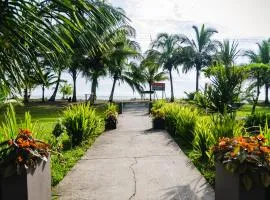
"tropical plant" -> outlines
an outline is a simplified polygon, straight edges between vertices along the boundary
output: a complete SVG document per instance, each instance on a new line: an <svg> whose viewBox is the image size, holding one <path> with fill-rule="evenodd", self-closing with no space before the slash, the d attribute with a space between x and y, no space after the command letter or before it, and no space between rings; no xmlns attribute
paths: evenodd
<svg viewBox="0 0 270 200"><path fill-rule="evenodd" d="M81 142L86 141L92 135L98 134L102 132L103 129L104 131L104 120L98 116L97 115L95 109L91 107L89 103L87 104L79 104L73 105L64 110L63 114L62 121L71 140L72 147L76 146L81 144Z"/></svg>
<svg viewBox="0 0 270 200"><path fill-rule="evenodd" d="M266 145L266 140L263 135L259 134L261 135L249 137L235 137L231 138L225 137L220 139L216 145L214 146L212 150L215 155L215 158L217 162L222 164L225 168L235 174L239 174L242 182L243 182L246 189L249 190L254 186L258 184L262 184L266 188L270 186L270 176L269 172L270 164L270 146ZM258 180L253 176L258 173Z"/></svg>
<svg viewBox="0 0 270 200"><path fill-rule="evenodd" d="M269 65L270 63L270 42L265 40L260 43L257 43L258 47L258 52L256 53L255 51L251 50L246 51L245 54L250 60L253 63L261 63L267 65ZM262 84L266 85L265 86L265 103L269 103L268 91L270 80L270 73L268 72L269 73L265 73L265 75L263 79L262 80Z"/></svg>
<svg viewBox="0 0 270 200"><path fill-rule="evenodd" d="M109 53L107 58L109 59L106 62L109 69L110 76L113 78L113 83L109 101L112 102L114 94L116 82L118 81L122 82L126 82L132 89L133 91L137 90L139 93L142 91L142 87L140 83L142 81L138 80L139 68L136 63L132 62L128 62L130 58L139 58L140 56L140 48L138 43L132 40L128 39L128 35L124 35L119 38L116 42L113 49ZM132 36L136 33L131 28L130 36Z"/></svg>
<svg viewBox="0 0 270 200"><path fill-rule="evenodd" d="M226 66L227 67L234 66L236 60L240 55L241 50L238 50L238 42L234 41L232 41L232 43L228 40L224 40L223 43L220 44L220 49L217 53L216 58L217 62Z"/></svg>
<svg viewBox="0 0 270 200"><path fill-rule="evenodd" d="M68 0L64 2L51 0L47 1L39 1L35 0L31 1L15 0L9 1L0 1L0 30L1 34L0 39L0 59L1 71L0 75L3 86L12 87L11 91L16 90L15 92L21 92L21 83L24 77L21 69L26 68L33 69L38 75L41 71L38 62L40 57L48 59L51 64L54 68L58 68L65 59L66 55L73 51L70 45L76 36L87 30L87 34L81 34L85 37L79 39L81 43L85 47L93 47L92 40L96 43L101 42L101 37L94 31L96 26L110 33L114 29L106 29L112 24L123 24L126 20L122 12L103 2L97 1L76 1ZM61 70L54 69L57 73Z"/></svg>
<svg viewBox="0 0 270 200"><path fill-rule="evenodd" d="M266 124L270 124L270 114L268 113L257 112L251 115L248 115L245 120L245 126L246 128L255 127L260 127L264 128Z"/></svg>
<svg viewBox="0 0 270 200"><path fill-rule="evenodd" d="M107 107L105 113L105 129L108 130L112 129L116 129L117 119L118 116L117 107L115 104L109 103L108 102Z"/></svg>
<svg viewBox="0 0 270 200"><path fill-rule="evenodd" d="M254 63L247 66L248 76L249 74L248 78L253 81L247 89L247 97L251 97L253 102L253 104L251 114L254 114L258 101L260 93L260 88L264 85L268 78L268 74L270 73L270 66L262 63Z"/></svg>
<svg viewBox="0 0 270 200"><path fill-rule="evenodd" d="M214 66L207 68L209 69L204 70L206 77L209 77L211 80L211 84L206 89L205 93L207 97L208 104L206 104L212 112L218 112L222 114L233 111L235 109L234 104L239 101L239 98L241 91L242 84L246 77L246 73L245 68L235 66L227 67L221 65L218 66Z"/></svg>
<svg viewBox="0 0 270 200"><path fill-rule="evenodd" d="M160 66L156 59L153 57L149 55L148 55L141 61L140 68L140 72L142 76L143 81L147 83L148 83L150 95L150 101L152 101L152 85L154 82L163 81L167 79L168 78L165 73L166 72L159 71Z"/></svg>
<svg viewBox="0 0 270 200"><path fill-rule="evenodd" d="M194 68L195 68L196 72L196 91L200 90L199 89L199 78L201 70L211 64L213 60L213 57L217 51L217 49L220 44L218 41L212 39L212 36L218 32L214 29L210 28L206 28L203 24L200 30L197 26L193 26L192 28L194 29L196 35L195 39L191 39L191 41L188 37L184 37L184 43L188 45L183 49L182 53L183 67L183 72L187 72Z"/></svg>
<svg viewBox="0 0 270 200"><path fill-rule="evenodd" d="M62 86L61 87L60 91L63 95L62 99L65 99L66 96L72 95L72 86L69 84L66 83Z"/></svg>
<svg viewBox="0 0 270 200"><path fill-rule="evenodd" d="M172 70L175 69L177 70L177 68L181 63L182 61L180 56L178 55L181 53L182 49L181 44L183 41L183 37L180 35L170 35L166 33L162 33L158 35L156 40L152 43L152 49L148 51L148 53L150 57L154 57L163 68L165 70L169 73L170 84L171 86L171 102L175 101L174 100L174 94L173 83Z"/></svg>
<svg viewBox="0 0 270 200"><path fill-rule="evenodd" d="M26 129L20 129L20 130L16 138L11 138L7 141L0 144L0 149L1 149L0 153L1 157L0 162L0 169L2 173L3 173L5 177L9 176L16 172L16 170L19 175L21 169L26 169L30 168L31 169L36 168L37 164L42 160L46 162L49 156L49 145L42 141L36 139L32 137L32 133Z"/></svg>

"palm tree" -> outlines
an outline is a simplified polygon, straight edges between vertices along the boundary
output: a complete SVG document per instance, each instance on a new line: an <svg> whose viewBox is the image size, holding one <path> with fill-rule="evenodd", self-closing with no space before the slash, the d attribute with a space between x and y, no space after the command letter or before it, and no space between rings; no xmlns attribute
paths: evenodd
<svg viewBox="0 0 270 200"><path fill-rule="evenodd" d="M120 10L114 8L108 4L97 1L91 1L83 0L79 1L67 0L65 2L50 0L45 1L33 0L29 1L21 0L5 0L0 2L0 30L1 34L0 41L0 65L3 70L0 78L6 87L13 86L20 92L21 88L20 82L23 78L20 68L24 68L24 60L30 60L29 65L37 72L41 73L41 68L37 65L39 57L46 57L54 67L60 66L62 60L64 60L66 53L73 52L69 42L77 38L73 36L83 33L87 28L88 32L84 37L80 39L84 47L93 47L92 42L101 43L101 39L100 35L96 34L94 27L98 27L109 32L115 30L106 28L112 24L116 24L120 25L127 20ZM14 85L10 85L7 77L12 78Z"/></svg>
<svg viewBox="0 0 270 200"><path fill-rule="evenodd" d="M180 65L182 60L180 59L179 58L179 53L180 55L182 49L181 44L183 41L183 36L174 34L170 35L166 33L162 33L158 35L156 40L152 43L152 49L147 53L152 56L157 57L158 61L163 68L164 70L168 71L170 80L171 90L171 102L175 101L174 100L173 79L172 74L172 70L175 69L177 70L178 65Z"/></svg>
<svg viewBox="0 0 270 200"><path fill-rule="evenodd" d="M245 56L247 56L250 60L253 63L257 63L270 64L270 42L265 40L260 43L257 43L259 49L257 54L255 51L249 50L245 52ZM270 79L270 74L268 73L269 74L265 74L264 82L265 88L265 102L266 104L269 103L268 91L269 87Z"/></svg>
<svg viewBox="0 0 270 200"><path fill-rule="evenodd" d="M193 26L192 28L194 29L195 33L195 39L191 39L191 41L188 37L184 37L184 41L186 45L188 46L184 48L183 53L184 62L183 63L183 72L187 72L194 68L195 68L196 72L196 91L200 90L199 89L199 79L201 70L205 67L209 66L213 60L213 56L216 52L219 45L220 44L216 40L212 40L212 36L218 32L214 29L210 28L206 28L203 24L200 30L197 26Z"/></svg>
<svg viewBox="0 0 270 200"><path fill-rule="evenodd" d="M255 87L256 93L255 97L253 97L253 105L251 114L254 114L259 97L260 93L260 88L264 85L265 81L265 74L269 74L270 72L270 66L262 63L254 63L247 66L247 67L249 74L249 78L253 81L249 87L248 90L249 91L254 92L252 91Z"/></svg>
<svg viewBox="0 0 270 200"><path fill-rule="evenodd" d="M216 56L216 60L227 67L232 66L234 65L236 60L240 55L239 55L241 50L238 49L238 42L234 41L231 44L229 40L224 40L223 43L220 44L220 51L218 51Z"/></svg>
<svg viewBox="0 0 270 200"><path fill-rule="evenodd" d="M164 71L160 71L160 66L155 58L148 55L147 54L146 58L141 61L140 68L142 69L140 69L143 81L147 82L149 87L150 97L150 101L152 101L152 85L154 82L163 81L168 79L165 72Z"/></svg>
<svg viewBox="0 0 270 200"><path fill-rule="evenodd" d="M139 44L133 40L129 39L135 36L135 31L132 27L128 27L122 30L121 30L119 34L115 36L115 42L112 48L106 56L106 64L108 67L110 75L113 79L113 83L111 93L109 99L112 103L114 94L116 82L120 81L121 82L125 82L135 91L141 92L141 88L140 84L135 76L139 73L136 71L140 69L134 65L133 62L129 62L129 59L134 59L142 57L139 52L140 48Z"/></svg>

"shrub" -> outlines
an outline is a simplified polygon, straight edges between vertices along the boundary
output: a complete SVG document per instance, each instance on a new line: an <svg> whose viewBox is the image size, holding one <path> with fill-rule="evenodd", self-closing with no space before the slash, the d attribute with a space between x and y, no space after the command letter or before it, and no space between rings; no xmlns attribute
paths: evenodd
<svg viewBox="0 0 270 200"><path fill-rule="evenodd" d="M270 121L270 114L259 112L248 116L245 121L245 127L249 127L258 126L265 127L266 121L269 126Z"/></svg>
<svg viewBox="0 0 270 200"><path fill-rule="evenodd" d="M116 129L117 120L118 114L117 110L117 106L114 104L109 103L108 105L107 103L107 107L105 113L105 129L107 130Z"/></svg>
<svg viewBox="0 0 270 200"><path fill-rule="evenodd" d="M83 141L88 139L91 135L99 133L104 129L104 120L102 119L96 114L95 109L91 107L89 103L87 104L81 104L73 105L64 110L62 119L63 123L66 128L67 133L71 139L72 146L74 146L78 145Z"/></svg>
<svg viewBox="0 0 270 200"><path fill-rule="evenodd" d="M57 138L62 134L63 134L65 130L65 126L63 124L61 119L59 119L54 128L52 132L53 135Z"/></svg>
<svg viewBox="0 0 270 200"><path fill-rule="evenodd" d="M198 122L195 128L194 134L195 136L192 144L193 148L192 152L190 154L191 159L196 162L207 162L209 161L211 156L209 151L211 147L215 144L215 140L212 133L212 130L214 126L212 122L206 119L203 119Z"/></svg>
<svg viewBox="0 0 270 200"><path fill-rule="evenodd" d="M154 102L151 110L151 113L156 111L160 109L166 105L166 101L164 100L158 100Z"/></svg>
<svg viewBox="0 0 270 200"><path fill-rule="evenodd" d="M231 113L230 114L222 115L221 114L213 115L212 116L213 125L212 132L216 142L219 138L226 137L230 137L239 136L243 134L244 130L243 122L242 121L238 121L234 118L236 117L235 114Z"/></svg>

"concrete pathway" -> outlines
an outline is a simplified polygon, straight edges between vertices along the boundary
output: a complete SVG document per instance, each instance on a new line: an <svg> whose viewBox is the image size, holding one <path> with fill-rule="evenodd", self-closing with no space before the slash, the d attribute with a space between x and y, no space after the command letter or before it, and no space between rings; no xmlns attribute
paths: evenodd
<svg viewBox="0 0 270 200"><path fill-rule="evenodd" d="M147 114L147 108L143 107L139 105L135 106L127 106L124 110L124 114L119 116L119 122L117 130L107 132L100 136L95 143L87 152L84 156L56 188L59 198L66 200L70 199L75 200L129 200L133 199L140 200L214 200L214 193L212 188L207 184L205 180L172 139L166 132L151 130L151 120Z"/></svg>

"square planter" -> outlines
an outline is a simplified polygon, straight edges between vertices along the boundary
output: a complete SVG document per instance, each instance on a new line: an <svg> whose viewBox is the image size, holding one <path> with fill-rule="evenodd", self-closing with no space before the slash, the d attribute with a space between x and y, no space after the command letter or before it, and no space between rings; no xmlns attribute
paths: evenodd
<svg viewBox="0 0 270 200"><path fill-rule="evenodd" d="M0 188L0 200L11 200L15 199L26 200L51 200L51 176L50 163L50 159L47 161L40 161L35 169L31 170L22 170L21 176L15 173L13 176L5 177L1 176L0 179L1 183Z"/></svg>
<svg viewBox="0 0 270 200"><path fill-rule="evenodd" d="M160 129L164 130L165 128L165 119L161 118L154 118L153 121L153 129Z"/></svg>
<svg viewBox="0 0 270 200"><path fill-rule="evenodd" d="M262 186L257 185L253 185L252 189L249 191L246 190L241 182L239 175L235 174L233 174L227 170L225 168L221 163L216 162L216 166L215 195L215 200L268 200L270 199L269 192L269 188L265 188Z"/></svg>
<svg viewBox="0 0 270 200"><path fill-rule="evenodd" d="M123 102L119 102L121 103L117 103L118 107L118 114L122 114L123 112Z"/></svg>
<svg viewBox="0 0 270 200"><path fill-rule="evenodd" d="M117 119L111 118L109 118L105 120L105 129L108 130L112 130L117 128Z"/></svg>

